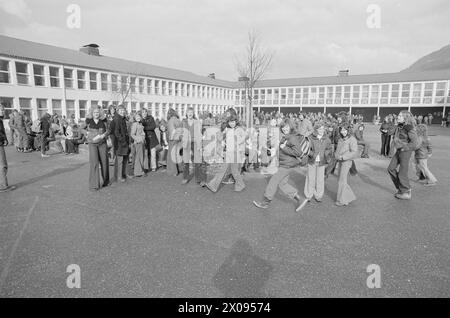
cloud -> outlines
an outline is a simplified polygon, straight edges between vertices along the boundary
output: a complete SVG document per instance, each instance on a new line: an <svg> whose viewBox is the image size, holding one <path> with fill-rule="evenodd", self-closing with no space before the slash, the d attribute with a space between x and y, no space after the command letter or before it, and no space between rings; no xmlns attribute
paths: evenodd
<svg viewBox="0 0 450 318"><path fill-rule="evenodd" d="M24 0L0 0L0 9L7 13L16 17L25 22L29 21L31 19L32 13L31 9L27 5Z"/></svg>
<svg viewBox="0 0 450 318"><path fill-rule="evenodd" d="M233 58L245 49L248 29L258 29L264 45L275 52L274 64L267 76L272 78L333 75L341 68L350 69L351 73L396 72L406 67L422 56L438 49L448 43L450 4L449 0L409 0L376 0L381 9L382 29L369 29L366 24L367 15L366 8L374 0L228 0L224 1L204 0L130 0L76 0L81 7L82 29L70 29L66 28L67 7L73 0L8 1L0 0L0 9L16 17L16 23L10 19L0 24L3 33L30 40L76 49L85 43L99 43L103 54L206 74L215 72L218 78L234 80L237 76Z"/></svg>

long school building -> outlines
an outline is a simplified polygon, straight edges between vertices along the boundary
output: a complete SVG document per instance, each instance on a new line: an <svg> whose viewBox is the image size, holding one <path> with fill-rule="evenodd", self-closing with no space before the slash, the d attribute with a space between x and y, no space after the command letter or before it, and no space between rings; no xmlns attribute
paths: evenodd
<svg viewBox="0 0 450 318"><path fill-rule="evenodd" d="M190 106L197 112L208 111L215 114L222 113L228 108L234 106L234 83L216 79L212 77L198 75L188 72L99 55L98 45L87 45L77 51L16 39L0 35L0 103L5 106L7 115L15 109L24 111L34 119L47 112L51 114L57 113L66 116L74 116L77 120L85 118L90 106L101 105L105 109L110 105L124 104L130 112L145 108L149 109L152 115L160 119L165 117L169 108L175 109L182 117Z"/></svg>
<svg viewBox="0 0 450 318"><path fill-rule="evenodd" d="M84 46L78 51L26 41L0 35L0 103L5 106L8 115L13 109L25 111L34 119L46 112L83 119L91 106L100 105L105 108L109 105L125 104L129 112L146 107L157 118L165 118L168 108L173 108L183 117L188 107L193 107L196 113L208 111L218 115L231 106L241 110L247 102L243 83L221 80L188 72L99 55L99 48L95 45ZM334 113L345 111L363 115L366 121L371 121L374 115L384 116L407 108L416 114L433 114L435 123L439 121L442 114L450 112L450 70L428 72L407 72L366 75L350 75L344 72L337 76L306 78L267 80L259 81L253 91L252 105L255 110L274 111L293 113L300 111Z"/></svg>
<svg viewBox="0 0 450 318"><path fill-rule="evenodd" d="M267 112L278 111L285 113L308 112L337 113L341 111L349 111L353 114L360 114L364 116L365 121L371 121L375 115L382 117L407 109L416 114L421 115L434 114L433 123L439 123L443 114L447 114L450 110L450 70L411 73L407 72L367 75L357 75L351 76L346 73L342 73L337 76L309 78L266 80L258 82L254 90L252 103L254 108ZM236 94L236 105L245 105L245 89L241 88Z"/></svg>

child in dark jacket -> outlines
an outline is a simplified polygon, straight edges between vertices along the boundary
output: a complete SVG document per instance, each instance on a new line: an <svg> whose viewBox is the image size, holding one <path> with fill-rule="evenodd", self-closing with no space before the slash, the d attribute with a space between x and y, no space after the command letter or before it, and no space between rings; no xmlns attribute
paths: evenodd
<svg viewBox="0 0 450 318"><path fill-rule="evenodd" d="M290 127L289 122L285 120L280 127L281 132L279 158L279 166L276 173L271 178L267 186L264 194L263 201L253 201L253 204L257 207L263 209L267 209L275 196L278 188L286 195L297 202L296 211L298 211L303 208L307 201L302 202L297 190L297 189L289 184L289 175L293 169L301 165L305 165L307 157L303 158L303 163L301 159L302 153L300 140L301 136L294 134L293 127Z"/></svg>
<svg viewBox="0 0 450 318"><path fill-rule="evenodd" d="M311 149L308 162L308 169L305 184L304 192L306 199L311 200L314 195L316 202L321 202L324 194L325 174L325 168L331 161L333 151L333 147L330 138L325 133L325 128L324 124L319 122L315 124L313 134L310 138L311 144Z"/></svg>
<svg viewBox="0 0 450 318"><path fill-rule="evenodd" d="M422 174L425 178L425 186L435 186L437 182L436 178L431 172L428 167L428 160L432 155L432 145L430 140L427 134L427 127L424 123L417 126L417 131L418 141L419 147L415 151L415 155L416 169L419 180Z"/></svg>

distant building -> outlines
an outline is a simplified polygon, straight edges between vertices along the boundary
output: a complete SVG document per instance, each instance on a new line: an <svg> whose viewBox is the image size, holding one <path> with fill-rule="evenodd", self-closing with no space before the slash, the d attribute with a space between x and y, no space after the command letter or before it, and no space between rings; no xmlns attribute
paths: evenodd
<svg viewBox="0 0 450 318"><path fill-rule="evenodd" d="M229 106L241 109L245 103L244 83L216 79L214 72L207 76L201 76L188 72L110 57L102 56L100 47L95 44L85 45L78 51L26 41L0 35L0 103L5 106L8 113L15 109L20 109L36 118L46 112L83 119L91 105L103 106L124 104L130 112L146 107L155 117L164 118L169 108L173 108L183 117L188 107L193 107L196 113L207 111L214 113L223 113ZM407 108L417 114L433 114L437 123L441 114L450 111L450 69L438 71L421 71L366 75L351 75L349 70L340 71L338 76L264 80L258 82L253 92L253 106L255 110L289 112L319 112L334 113L345 111L363 115L366 121L370 121L374 115L384 116Z"/></svg>

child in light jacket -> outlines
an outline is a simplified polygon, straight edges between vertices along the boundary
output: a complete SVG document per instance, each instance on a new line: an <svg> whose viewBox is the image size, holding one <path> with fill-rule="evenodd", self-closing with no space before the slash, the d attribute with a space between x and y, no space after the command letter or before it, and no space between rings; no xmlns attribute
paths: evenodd
<svg viewBox="0 0 450 318"><path fill-rule="evenodd" d="M420 180L422 174L425 178L425 186L435 186L437 182L436 178L431 172L428 167L428 160L432 155L432 145L430 139L427 134L427 127L424 123L417 126L418 142L419 146L415 151L416 172Z"/></svg>

